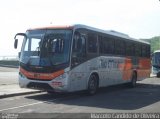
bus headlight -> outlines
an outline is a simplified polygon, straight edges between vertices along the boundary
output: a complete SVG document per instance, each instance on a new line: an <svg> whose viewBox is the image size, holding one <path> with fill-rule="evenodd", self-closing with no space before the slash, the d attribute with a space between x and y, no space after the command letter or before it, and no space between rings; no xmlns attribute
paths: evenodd
<svg viewBox="0 0 160 119"><path fill-rule="evenodd" d="M65 79L67 76L67 74L65 73L61 75L60 74L59 79Z"/></svg>
<svg viewBox="0 0 160 119"><path fill-rule="evenodd" d="M20 72L19 71L19 76L23 78L26 78L26 76Z"/></svg>
<svg viewBox="0 0 160 119"><path fill-rule="evenodd" d="M55 88L64 86L62 84L62 82L59 82L55 81L57 82L52 82L52 86Z"/></svg>

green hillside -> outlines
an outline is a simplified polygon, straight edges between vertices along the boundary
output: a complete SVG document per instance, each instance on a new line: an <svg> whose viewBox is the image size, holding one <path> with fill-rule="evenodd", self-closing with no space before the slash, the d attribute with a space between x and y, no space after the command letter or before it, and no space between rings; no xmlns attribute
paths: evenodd
<svg viewBox="0 0 160 119"><path fill-rule="evenodd" d="M154 52L156 50L160 50L160 36L156 36L158 37L154 37L150 39L151 43L151 52Z"/></svg>
<svg viewBox="0 0 160 119"><path fill-rule="evenodd" d="M151 52L154 52L156 50L160 50L160 36L158 36L148 39L140 39L146 41L150 43L151 43Z"/></svg>

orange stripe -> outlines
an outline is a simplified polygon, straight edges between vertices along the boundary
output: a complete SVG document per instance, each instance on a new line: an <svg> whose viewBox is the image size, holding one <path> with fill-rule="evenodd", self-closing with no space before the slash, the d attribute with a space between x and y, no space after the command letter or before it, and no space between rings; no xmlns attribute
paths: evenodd
<svg viewBox="0 0 160 119"><path fill-rule="evenodd" d="M142 70L144 69L139 69L138 71L137 69L138 78L143 78L150 77L150 69Z"/></svg>
<svg viewBox="0 0 160 119"><path fill-rule="evenodd" d="M47 26L45 27L33 28L27 30L33 30L46 29L73 29L73 26Z"/></svg>
<svg viewBox="0 0 160 119"><path fill-rule="evenodd" d="M139 60L139 64L138 64L140 69L149 69L151 66L151 60L150 59L142 58Z"/></svg>
<svg viewBox="0 0 160 119"><path fill-rule="evenodd" d="M138 65L139 69L137 70L138 78L145 78L150 76L150 73L151 61L149 58L140 58L139 60L139 64Z"/></svg>
<svg viewBox="0 0 160 119"><path fill-rule="evenodd" d="M125 70L129 70L132 69L132 63L131 59L125 59Z"/></svg>
<svg viewBox="0 0 160 119"><path fill-rule="evenodd" d="M122 71L123 76L122 74L123 81L124 80L129 80L131 78L132 72L132 66L133 68L132 60L128 58L126 58L124 62L124 63L119 64L119 70Z"/></svg>
<svg viewBox="0 0 160 119"><path fill-rule="evenodd" d="M56 72L52 73L39 73L29 72L20 67L20 72L28 78L36 79L49 80L53 79L63 74L64 74L64 70L60 70Z"/></svg>
<svg viewBox="0 0 160 119"><path fill-rule="evenodd" d="M127 80L131 79L132 74L132 70L127 70L129 71L126 70L124 71L123 72L123 80Z"/></svg>
<svg viewBox="0 0 160 119"><path fill-rule="evenodd" d="M132 63L131 59L127 59L129 58L125 59L124 63L119 64L118 68L120 69L118 70L125 71L123 70L128 70L132 69L133 66Z"/></svg>

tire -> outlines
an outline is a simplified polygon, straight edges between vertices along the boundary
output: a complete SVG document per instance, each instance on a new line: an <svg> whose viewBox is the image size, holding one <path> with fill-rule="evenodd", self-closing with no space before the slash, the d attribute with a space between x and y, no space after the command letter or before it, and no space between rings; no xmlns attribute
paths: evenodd
<svg viewBox="0 0 160 119"><path fill-rule="evenodd" d="M47 91L47 93L52 95L56 93L53 91Z"/></svg>
<svg viewBox="0 0 160 119"><path fill-rule="evenodd" d="M157 73L157 78L160 78L160 72Z"/></svg>
<svg viewBox="0 0 160 119"><path fill-rule="evenodd" d="M91 75L89 79L87 92L89 95L93 95L96 94L98 87L98 80L96 75Z"/></svg>
<svg viewBox="0 0 160 119"><path fill-rule="evenodd" d="M131 89L132 88L136 87L137 83L137 76L135 72L134 72L132 76L132 78L130 84Z"/></svg>

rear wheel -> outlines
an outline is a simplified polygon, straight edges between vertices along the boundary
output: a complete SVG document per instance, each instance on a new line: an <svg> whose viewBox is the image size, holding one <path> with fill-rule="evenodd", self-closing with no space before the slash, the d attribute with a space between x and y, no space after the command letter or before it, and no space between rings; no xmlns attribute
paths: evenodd
<svg viewBox="0 0 160 119"><path fill-rule="evenodd" d="M137 81L137 76L135 72L134 72L132 76L132 78L130 83L130 87L133 87L131 88L136 87Z"/></svg>
<svg viewBox="0 0 160 119"><path fill-rule="evenodd" d="M87 90L89 95L93 95L97 92L98 86L98 80L96 75L91 75L88 83L88 89Z"/></svg>
<svg viewBox="0 0 160 119"><path fill-rule="evenodd" d="M160 72L157 73L157 78L160 78Z"/></svg>

